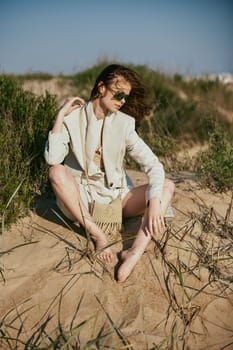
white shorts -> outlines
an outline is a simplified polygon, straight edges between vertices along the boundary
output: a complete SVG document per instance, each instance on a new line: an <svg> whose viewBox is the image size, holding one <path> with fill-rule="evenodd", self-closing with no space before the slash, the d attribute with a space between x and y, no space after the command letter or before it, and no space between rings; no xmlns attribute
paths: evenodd
<svg viewBox="0 0 233 350"><path fill-rule="evenodd" d="M125 182L124 180L122 188L112 189L107 188L104 184L104 178L98 178L98 180L90 179L91 195L90 192L89 187L87 183L82 180L80 184L80 178L76 178L79 188L80 195L84 205L90 211L90 206L93 201L94 200L100 203L107 204L114 200L120 195L122 200L134 186L132 181L126 173ZM64 214L67 217L72 220L73 220L70 213L67 209L62 202L57 199L57 204L60 209Z"/></svg>
<svg viewBox="0 0 233 350"><path fill-rule="evenodd" d="M119 196L123 199L130 191L130 190L134 188L134 184L126 173L125 182L124 180L122 188L112 189L107 188L103 183L104 179L100 178L96 181L90 181L91 189L91 195L90 193L89 186L86 184L80 183L80 178L77 180L79 188L81 198L84 204L88 211L90 210L90 206L93 201L94 200L100 203L107 204ZM73 221L74 219L69 212L62 202L57 199L57 204L60 209L66 217ZM170 204L164 217L174 217L173 209Z"/></svg>

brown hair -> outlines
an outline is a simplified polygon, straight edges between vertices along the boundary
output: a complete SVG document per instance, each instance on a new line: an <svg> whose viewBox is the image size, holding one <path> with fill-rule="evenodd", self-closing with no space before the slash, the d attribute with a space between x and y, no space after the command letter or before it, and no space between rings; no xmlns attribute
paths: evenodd
<svg viewBox="0 0 233 350"><path fill-rule="evenodd" d="M90 99L93 100L99 96L98 87L99 82L103 82L107 86L111 84L115 79L119 77L123 77L131 86L130 99L122 106L121 111L134 117L136 121L136 126L139 126L140 122L145 116L149 114L152 106L148 99L145 86L140 80L140 78L136 72L124 66L116 64L113 64L108 66L101 72L97 78L93 88L91 92Z"/></svg>

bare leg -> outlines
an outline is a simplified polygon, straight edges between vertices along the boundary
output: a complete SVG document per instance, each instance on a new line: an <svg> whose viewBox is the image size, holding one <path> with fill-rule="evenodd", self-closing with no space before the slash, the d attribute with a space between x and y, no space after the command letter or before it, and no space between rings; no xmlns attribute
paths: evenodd
<svg viewBox="0 0 233 350"><path fill-rule="evenodd" d="M142 255L151 239L151 236L145 232L145 227L147 227L147 210L145 207L145 193L147 186L141 186L130 191L123 201L123 214L127 217L138 215L144 212L144 216L142 224L137 234L132 246L129 250L123 251L121 253L121 257L122 263L119 269L117 278L120 283L125 281L128 277L136 264ZM165 181L161 203L162 211L162 215L164 216L166 212L168 206L171 201L174 191L174 184L169 180L165 180Z"/></svg>
<svg viewBox="0 0 233 350"><path fill-rule="evenodd" d="M95 223L92 217L85 206L81 198L79 190L78 185L72 176L63 165L55 165L50 168L49 176L54 191L59 202L65 207L64 214L70 219L78 222L87 229L95 243L96 250L99 251L99 256L103 261L109 262L112 260L113 256L111 249L109 248L104 249L108 244L107 238L104 233Z"/></svg>

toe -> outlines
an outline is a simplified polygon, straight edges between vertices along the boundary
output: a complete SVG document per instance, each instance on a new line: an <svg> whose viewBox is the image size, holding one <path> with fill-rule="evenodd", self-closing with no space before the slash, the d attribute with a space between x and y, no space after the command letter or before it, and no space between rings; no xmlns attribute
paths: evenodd
<svg viewBox="0 0 233 350"><path fill-rule="evenodd" d="M127 277L124 273L123 271L118 271L117 280L118 283L123 283L127 278Z"/></svg>

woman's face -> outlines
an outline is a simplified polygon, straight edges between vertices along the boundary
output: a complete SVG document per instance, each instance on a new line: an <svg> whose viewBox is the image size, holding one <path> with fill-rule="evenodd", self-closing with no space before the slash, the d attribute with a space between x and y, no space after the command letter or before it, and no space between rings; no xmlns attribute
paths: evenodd
<svg viewBox="0 0 233 350"><path fill-rule="evenodd" d="M100 100L100 104L102 107L104 109L111 112L115 112L118 110L126 103L131 91L131 87L130 83L126 81L123 77L117 77L111 84L107 86L103 84L103 83L99 85Z"/></svg>

